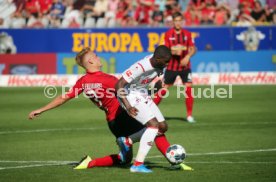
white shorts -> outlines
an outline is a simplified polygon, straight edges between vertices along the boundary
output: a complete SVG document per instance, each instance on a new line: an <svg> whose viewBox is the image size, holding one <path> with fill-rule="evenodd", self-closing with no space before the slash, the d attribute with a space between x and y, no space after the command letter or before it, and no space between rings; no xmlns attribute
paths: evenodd
<svg viewBox="0 0 276 182"><path fill-rule="evenodd" d="M150 96L144 96L137 94L129 93L131 94L127 95L127 99L132 107L135 107L138 111L137 115L134 118L142 124L144 125L150 120L154 118L156 118L158 122L163 122L165 121L164 117L159 109ZM121 101L119 100L121 104L122 105Z"/></svg>

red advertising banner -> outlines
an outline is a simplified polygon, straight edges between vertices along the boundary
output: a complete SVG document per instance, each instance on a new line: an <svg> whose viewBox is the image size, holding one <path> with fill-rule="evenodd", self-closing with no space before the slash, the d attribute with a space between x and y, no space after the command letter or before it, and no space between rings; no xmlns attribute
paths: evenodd
<svg viewBox="0 0 276 182"><path fill-rule="evenodd" d="M238 85L267 84L271 84L276 85L276 72L242 72L240 73L211 73L193 74L192 77L194 85L227 85L231 84ZM82 75L2 75L0 78L0 87L18 87L47 86L73 86L75 83ZM180 85L182 84L181 80L178 76L174 84L176 85ZM154 82L156 81L161 78L155 78ZM115 76L120 77L117 73Z"/></svg>
<svg viewBox="0 0 276 182"><path fill-rule="evenodd" d="M57 73L56 62L56 54L19 54L11 55L13 54L10 54L6 55L0 55L0 74L22 75L29 74L55 74Z"/></svg>

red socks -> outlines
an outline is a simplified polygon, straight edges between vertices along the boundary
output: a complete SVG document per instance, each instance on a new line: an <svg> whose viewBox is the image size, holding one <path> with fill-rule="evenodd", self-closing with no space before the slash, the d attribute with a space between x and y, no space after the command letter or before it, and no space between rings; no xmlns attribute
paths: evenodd
<svg viewBox="0 0 276 182"><path fill-rule="evenodd" d="M100 158L93 159L93 160L89 162L88 167L88 168L99 167L104 167L108 166L119 165L121 161L120 158L121 157L117 154L114 154ZM159 136L158 135L155 139L155 142L158 149L164 156L166 155L166 151L170 144L167 139L165 135L164 134ZM143 162L141 162L135 161L134 164L136 166L143 164Z"/></svg>
<svg viewBox="0 0 276 182"><path fill-rule="evenodd" d="M88 168L97 167L113 166L114 165L120 164L120 158L118 154L114 154L100 158L93 159L93 160L89 162L88 167Z"/></svg>
<svg viewBox="0 0 276 182"><path fill-rule="evenodd" d="M167 149L170 145L170 144L167 139L165 135L163 134L164 135L156 136L155 141L156 146L161 153L165 156L166 156L166 153Z"/></svg>
<svg viewBox="0 0 276 182"><path fill-rule="evenodd" d="M158 105L161 101L163 96L165 96L167 92L167 89L162 88L162 89L159 90L159 91L155 93L154 98L153 100L156 105Z"/></svg>
<svg viewBox="0 0 276 182"><path fill-rule="evenodd" d="M190 116L192 116L193 103L192 88L193 87L186 87L186 97L185 101L186 103L187 117Z"/></svg>

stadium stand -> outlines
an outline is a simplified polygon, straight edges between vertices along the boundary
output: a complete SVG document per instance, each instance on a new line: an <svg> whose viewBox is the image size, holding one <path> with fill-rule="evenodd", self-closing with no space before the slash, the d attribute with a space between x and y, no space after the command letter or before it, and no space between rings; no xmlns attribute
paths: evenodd
<svg viewBox="0 0 276 182"><path fill-rule="evenodd" d="M172 19L171 15L177 11L182 12L185 18L185 26L218 26L229 25L238 26L261 25L271 25L276 24L276 4L275 0L261 0L257 1L251 0L138 0L134 1L128 0L0 0L0 28L66 28L121 27L146 26L155 27L170 26Z"/></svg>

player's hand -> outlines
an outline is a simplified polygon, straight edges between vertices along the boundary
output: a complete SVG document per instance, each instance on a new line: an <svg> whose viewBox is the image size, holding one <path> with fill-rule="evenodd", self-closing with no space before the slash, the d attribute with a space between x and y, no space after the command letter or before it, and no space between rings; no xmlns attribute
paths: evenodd
<svg viewBox="0 0 276 182"><path fill-rule="evenodd" d="M188 65L190 58L190 56L186 56L180 61L180 65L184 67Z"/></svg>
<svg viewBox="0 0 276 182"><path fill-rule="evenodd" d="M29 114L28 118L31 120L34 119L34 118L39 116L39 115L43 112L39 110L35 110L30 113Z"/></svg>
<svg viewBox="0 0 276 182"><path fill-rule="evenodd" d="M133 117L135 117L137 115L138 111L138 109L134 107L131 107L127 109L129 115Z"/></svg>

